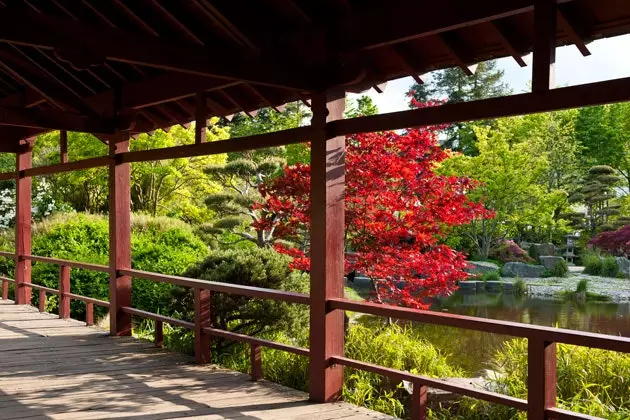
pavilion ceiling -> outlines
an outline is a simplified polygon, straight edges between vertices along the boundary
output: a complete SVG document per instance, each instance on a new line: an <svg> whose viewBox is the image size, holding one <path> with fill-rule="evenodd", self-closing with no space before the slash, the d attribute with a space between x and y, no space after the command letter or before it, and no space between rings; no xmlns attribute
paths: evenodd
<svg viewBox="0 0 630 420"><path fill-rule="evenodd" d="M336 87L357 92L399 77L410 76L421 82L420 75L439 68L458 67L469 73L471 64L493 58L511 56L524 67L523 56L532 50L534 39L533 8L536 0L443 0L431 3L413 0L132 0L0 0L0 144L8 144L50 128L108 134L129 127L134 134L194 121L200 94L209 116L225 116L298 100L308 102L311 92ZM589 54L587 43L595 39L630 33L630 0L562 0L558 1L557 45L574 44L585 55Z"/></svg>

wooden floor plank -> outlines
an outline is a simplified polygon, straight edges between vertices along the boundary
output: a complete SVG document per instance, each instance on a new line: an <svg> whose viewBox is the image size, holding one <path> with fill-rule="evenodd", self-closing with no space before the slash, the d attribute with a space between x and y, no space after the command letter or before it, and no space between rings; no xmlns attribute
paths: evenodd
<svg viewBox="0 0 630 420"><path fill-rule="evenodd" d="M0 300L0 419L47 419L80 420L124 418L133 420L190 419L287 420L291 419L344 420L390 419L390 417L345 403L317 404L309 402L307 394L264 381L251 382L248 375L209 365L195 365L193 357L156 348L150 343L128 337L120 338L108 337L105 332L75 320L60 320L56 315L41 313L35 308Z"/></svg>

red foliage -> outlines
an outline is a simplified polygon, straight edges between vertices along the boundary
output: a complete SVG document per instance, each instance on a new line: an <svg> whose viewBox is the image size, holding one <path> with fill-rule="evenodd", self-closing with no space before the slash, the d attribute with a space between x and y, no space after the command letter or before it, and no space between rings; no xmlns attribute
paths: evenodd
<svg viewBox="0 0 630 420"><path fill-rule="evenodd" d="M589 243L613 255L630 257L630 225L626 225L617 230L602 232L592 239Z"/></svg>
<svg viewBox="0 0 630 420"><path fill-rule="evenodd" d="M345 207L346 211L346 272L354 270L379 281L380 287L375 297L377 301L418 308L427 308L427 298L438 295L449 295L456 287L456 281L466 278L464 255L444 245L442 241L450 226L465 224L476 218L492 216L483 206L468 199L465 194L477 184L468 178L435 175L434 166L448 157L448 153L439 147L434 134L427 130L412 130L402 135L391 132L356 135L347 139ZM262 185L260 191L265 201L257 206L264 215L255 227L269 229L275 227L275 237L294 241L300 248L277 247L279 251L294 256L293 268L309 271L308 243L302 243L307 236L310 219L309 209L310 165L297 165L285 168L282 175Z"/></svg>
<svg viewBox="0 0 630 420"><path fill-rule="evenodd" d="M494 259L496 259L504 263L509 262L519 262L530 263L536 261L528 255L528 253L519 246L512 240L501 240L498 246L492 249L489 256Z"/></svg>

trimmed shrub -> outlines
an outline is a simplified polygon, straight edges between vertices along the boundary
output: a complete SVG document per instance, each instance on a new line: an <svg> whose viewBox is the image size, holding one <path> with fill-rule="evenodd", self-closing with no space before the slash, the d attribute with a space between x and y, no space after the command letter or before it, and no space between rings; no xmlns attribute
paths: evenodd
<svg viewBox="0 0 630 420"><path fill-rule="evenodd" d="M535 261L535 260L531 258L525 250L524 250L513 241L511 240L503 240L496 247L491 250L490 255L489 253L490 258L497 259L503 263L510 262L518 262L531 263Z"/></svg>
<svg viewBox="0 0 630 420"><path fill-rule="evenodd" d="M584 273L591 275L601 275L602 271L602 262L601 258L597 255L593 253L584 253L581 257L582 263L584 266Z"/></svg>
<svg viewBox="0 0 630 420"><path fill-rule="evenodd" d="M484 281L499 281L500 279L500 273L497 271L488 271L490 272L486 272L481 275L481 280Z"/></svg>
<svg viewBox="0 0 630 420"><path fill-rule="evenodd" d="M132 268L179 276L184 270L207 254L207 247L192 231L186 223L165 217L154 217L132 215ZM36 255L99 264L108 264L109 229L107 216L78 213L69 213L52 216L33 226L33 254ZM132 299L135 308L165 314L171 314L169 305L172 285L145 280L135 279L133 283ZM96 272L88 270L72 269L71 276L71 289L72 293L109 301L109 277L107 273ZM32 282L53 288L58 288L59 275L58 266L44 263L33 263ZM71 301L71 314L73 318L83 319L85 306L81 301ZM52 295L49 299L49 310L56 311L56 298ZM96 307L97 315L101 316L107 311L103 308ZM37 295L33 293L33 302L36 306ZM9 266L3 269L12 270Z"/></svg>
<svg viewBox="0 0 630 420"><path fill-rule="evenodd" d="M289 268L291 258L281 254L272 249L259 248L223 250L212 251L203 261L188 269L183 276L209 281L272 289L307 293L309 284L305 274L294 272ZM211 326L215 328L253 336L265 333L269 334L281 331L298 331L306 327L308 320L308 311L304 305L291 304L269 299L261 299L215 292L212 296ZM193 293L189 288L176 287L172 290L171 307L186 315L188 319L193 320ZM219 353L234 345L234 341L217 338L212 340L215 351Z"/></svg>
<svg viewBox="0 0 630 420"><path fill-rule="evenodd" d="M619 269L615 257L607 257L602 260L601 275L605 277L611 277L616 278L619 274Z"/></svg>
<svg viewBox="0 0 630 420"><path fill-rule="evenodd" d="M554 265L553 270L552 268L551 272L554 277L565 277L568 275L569 271L568 263L564 260L560 261L557 261Z"/></svg>

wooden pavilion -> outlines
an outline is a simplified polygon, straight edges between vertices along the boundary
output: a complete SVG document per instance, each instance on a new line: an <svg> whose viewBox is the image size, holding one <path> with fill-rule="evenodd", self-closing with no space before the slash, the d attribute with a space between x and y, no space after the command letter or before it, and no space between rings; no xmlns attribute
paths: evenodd
<svg viewBox="0 0 630 420"><path fill-rule="evenodd" d="M331 402L341 397L344 365L414 382L413 406L415 418L424 418L428 385L528 411L529 418L587 418L556 408L555 342L630 352L630 339L354 302L343 299L343 200L345 135L516 115L630 100L630 78L555 89L552 81L556 47L572 44L586 57L590 40L630 33L630 0L444 0L430 3L413 0L183 0L178 2L165 0L1 0L0 5L0 152L16 154L16 172L0 174L0 180L16 179L16 250L2 254L16 260L15 279L3 280L3 297L7 299L8 283L14 280L16 304L30 304L32 289L60 295L60 318L69 317L69 299L83 300L88 305L88 325L93 304L110 307L111 335L130 335L132 315L155 320L157 342L164 322L189 328L195 331L195 352L198 363L210 362L209 345L212 335L250 342L254 377L260 377L260 346L269 346L310 356L310 399L317 402ZM312 266L310 295L219 284L140 271L130 268L130 165L135 162L214 154L304 142L311 141L312 177ZM527 401L473 388L450 385L424 377L344 358L343 310L366 313L524 337L529 340L529 393ZM105 266L31 256L31 177L96 167L109 167L110 264ZM372 88L380 90L386 81L410 75L420 84L425 72L455 66L470 75L475 62L508 56L525 67L524 55L532 52L532 93L343 120L344 94ZM211 293L233 293L309 305L311 318L310 349L301 349L210 328ZM229 117L240 112L252 114L262 107L280 108L285 103L298 100L312 107L312 125L273 133L205 143L206 121L211 116ZM142 278L194 288L196 316L194 324L134 309L131 304L131 278ZM129 145L136 134L195 121L195 144L161 149L129 152ZM68 286L71 267L109 272L110 302L72 294ZM67 131L91 132L110 146L108 156L70 162L67 157ZM60 129L60 163L52 166L32 167L32 148L38 134ZM60 265L60 289L46 289L31 283L31 261Z"/></svg>

